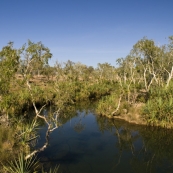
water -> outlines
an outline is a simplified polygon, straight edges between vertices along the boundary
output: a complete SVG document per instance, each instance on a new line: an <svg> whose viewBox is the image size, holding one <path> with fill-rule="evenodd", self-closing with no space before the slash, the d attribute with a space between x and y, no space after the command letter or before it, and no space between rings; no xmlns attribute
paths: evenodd
<svg viewBox="0 0 173 173"><path fill-rule="evenodd" d="M106 118L97 116L91 111L86 112L81 110L64 119L62 118L63 125L51 133L50 138L49 145L46 150L39 154L40 159L45 168L53 167L56 165L60 165L59 172L66 173L118 173L122 172L135 173L158 173L173 172L173 130L168 130L136 125L117 120L109 120ZM44 144L44 137L45 127L40 132L40 138L38 147Z"/></svg>

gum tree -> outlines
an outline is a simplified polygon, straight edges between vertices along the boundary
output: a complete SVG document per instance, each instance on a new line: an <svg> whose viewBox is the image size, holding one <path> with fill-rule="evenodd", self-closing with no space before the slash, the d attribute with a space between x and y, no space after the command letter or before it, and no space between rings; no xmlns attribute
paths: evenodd
<svg viewBox="0 0 173 173"><path fill-rule="evenodd" d="M153 40L149 40L145 38L144 38L140 40L133 46L132 53L135 56L137 60L137 65L141 67L141 71L146 91L149 91L150 87L153 84L154 80L156 84L159 84L159 75L158 75L160 71L159 66L159 61L160 55L162 51L158 46L156 46Z"/></svg>

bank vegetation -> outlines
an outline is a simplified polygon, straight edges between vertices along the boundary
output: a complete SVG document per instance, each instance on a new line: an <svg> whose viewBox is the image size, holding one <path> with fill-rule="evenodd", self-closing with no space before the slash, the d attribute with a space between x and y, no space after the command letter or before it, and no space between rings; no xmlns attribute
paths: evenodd
<svg viewBox="0 0 173 173"><path fill-rule="evenodd" d="M37 153L44 150L48 144L49 134L61 125L59 119L64 116L68 116L66 112L70 111L75 104L82 101L97 101L95 109L97 114L111 118L123 119L132 123L143 124L153 126L159 126L169 128L173 128L173 84L172 80L173 74L173 35L168 39L168 44L160 46L156 45L154 41L144 38L138 41L133 47L129 54L124 58L120 58L116 60L116 66L106 63L98 63L97 67L87 66L79 62L75 63L71 61L61 63L57 61L54 66L50 66L48 62L52 55L49 49L40 42L36 43L31 42L30 40L19 49L14 48L12 41L4 46L0 52L0 113L1 133L6 135L6 138L2 137L0 142L2 153L8 150L9 154L15 148L16 151L20 150L25 156L18 157L26 161ZM46 141L44 146L37 150L31 150L31 144L37 137L36 130L40 123L47 123ZM44 114L45 106L54 105L56 110L53 113L48 115Z"/></svg>

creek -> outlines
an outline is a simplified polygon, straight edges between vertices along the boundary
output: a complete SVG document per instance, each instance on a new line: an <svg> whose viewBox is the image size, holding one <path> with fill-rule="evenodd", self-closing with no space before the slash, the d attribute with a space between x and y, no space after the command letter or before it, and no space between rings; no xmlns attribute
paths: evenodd
<svg viewBox="0 0 173 173"><path fill-rule="evenodd" d="M40 160L46 169L59 164L59 172L64 173L120 173L124 172L133 173L158 173L173 172L173 130L164 129L137 125L114 119L112 120L96 115L92 109L82 109L82 108L75 111L66 117L61 119L62 125L50 134L49 145L44 151L39 153ZM39 130L40 136L37 147L42 146L45 141L45 136L46 126L41 126L43 127Z"/></svg>

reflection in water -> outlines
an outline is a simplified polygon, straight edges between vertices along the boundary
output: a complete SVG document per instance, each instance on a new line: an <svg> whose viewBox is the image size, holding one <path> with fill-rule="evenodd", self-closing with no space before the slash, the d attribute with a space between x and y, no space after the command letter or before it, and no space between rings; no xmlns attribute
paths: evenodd
<svg viewBox="0 0 173 173"><path fill-rule="evenodd" d="M83 125L80 118L79 122L74 125L74 130L79 133L83 131L85 127L84 123Z"/></svg>
<svg viewBox="0 0 173 173"><path fill-rule="evenodd" d="M172 130L168 130L131 124L118 120L112 120L92 114L93 111L87 111L77 108L78 111L75 111L65 117L61 117L60 120L63 125L51 134L49 147L43 152L39 154L41 161L47 168L55 165L60 164L60 172L65 173L115 173L121 172L136 173L152 173L173 172L173 159Z"/></svg>

